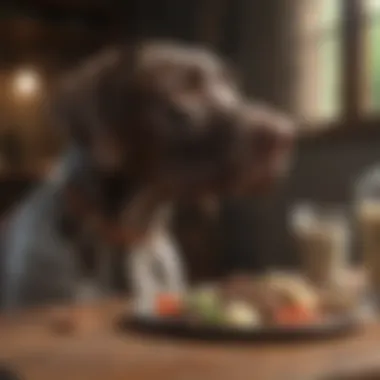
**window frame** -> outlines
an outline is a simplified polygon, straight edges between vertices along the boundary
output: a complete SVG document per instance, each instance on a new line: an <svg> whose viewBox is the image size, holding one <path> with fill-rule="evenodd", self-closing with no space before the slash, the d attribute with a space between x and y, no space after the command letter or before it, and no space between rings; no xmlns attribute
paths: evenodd
<svg viewBox="0 0 380 380"><path fill-rule="evenodd" d="M339 91L342 97L341 114L339 118L333 121L309 122L301 129L302 137L307 139L312 138L316 141L335 140L335 141L380 138L380 113L364 112L367 93L365 91L367 80L367 72L366 67L368 54L365 50L366 46L365 39L366 25L367 19L365 9L365 4L363 0L341 0L342 12L342 20L340 25L342 38L341 61L342 65L341 69L342 73L341 87Z"/></svg>

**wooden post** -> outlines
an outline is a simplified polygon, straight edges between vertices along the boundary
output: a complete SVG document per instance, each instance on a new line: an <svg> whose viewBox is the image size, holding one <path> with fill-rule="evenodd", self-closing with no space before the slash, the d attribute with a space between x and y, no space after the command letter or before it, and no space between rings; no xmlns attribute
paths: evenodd
<svg viewBox="0 0 380 380"><path fill-rule="evenodd" d="M352 121L358 119L363 109L365 80L364 79L365 72L364 45L364 28L363 5L361 0L344 0L342 2L344 15L342 28L343 38L343 47L342 51L343 65L342 88L343 110L343 117L350 121L349 125L356 125Z"/></svg>

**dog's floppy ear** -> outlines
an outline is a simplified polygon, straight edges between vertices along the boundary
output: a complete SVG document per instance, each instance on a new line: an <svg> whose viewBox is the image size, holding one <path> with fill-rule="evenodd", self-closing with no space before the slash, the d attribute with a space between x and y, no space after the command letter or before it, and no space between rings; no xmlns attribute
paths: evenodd
<svg viewBox="0 0 380 380"><path fill-rule="evenodd" d="M118 46L104 51L88 60L83 64L63 77L52 102L53 121L64 130L70 140L83 147L98 151L99 161L108 161L103 163L107 166L111 161L115 161L121 152L118 152L117 141L121 134L128 139L128 108L132 92L131 87L134 74L134 64L138 49L138 45L128 47Z"/></svg>

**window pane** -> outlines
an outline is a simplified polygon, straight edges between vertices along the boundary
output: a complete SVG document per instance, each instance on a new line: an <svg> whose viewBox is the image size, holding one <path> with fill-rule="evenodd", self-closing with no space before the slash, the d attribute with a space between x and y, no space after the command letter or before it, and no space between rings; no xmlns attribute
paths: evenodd
<svg viewBox="0 0 380 380"><path fill-rule="evenodd" d="M370 98L369 102L370 106L370 110L380 110L380 17L377 17L370 20L367 32L368 44L369 60L368 58L369 68L368 85L370 94Z"/></svg>
<svg viewBox="0 0 380 380"><path fill-rule="evenodd" d="M341 33L342 7L342 0L300 0L301 13L300 46L301 57L299 69L301 73L300 87L298 102L299 102L302 116L314 121L338 118L341 110L341 46L342 42Z"/></svg>
<svg viewBox="0 0 380 380"><path fill-rule="evenodd" d="M320 21L322 25L330 25L336 22L340 19L341 15L341 6L342 0L319 0L321 9L321 12Z"/></svg>
<svg viewBox="0 0 380 380"><path fill-rule="evenodd" d="M321 35L327 29L336 28L340 23L342 14L341 9L342 0L298 0L301 17L301 27L302 39L314 38L317 35Z"/></svg>
<svg viewBox="0 0 380 380"><path fill-rule="evenodd" d="M326 118L332 118L337 117L340 111L341 85L340 87L341 79L341 59L340 38L335 37L321 42L318 47L319 53L319 57L320 73L319 78L320 82L320 86L318 90L318 104L320 104L320 116Z"/></svg>
<svg viewBox="0 0 380 380"><path fill-rule="evenodd" d="M309 119L316 120L323 120L335 118L339 116L341 109L341 42L340 33L330 34L327 38L316 40L306 46L304 50L304 56L300 66L303 73L301 80L300 102L303 116Z"/></svg>
<svg viewBox="0 0 380 380"><path fill-rule="evenodd" d="M370 14L375 11L380 11L380 1L378 0L365 0L365 5L366 11Z"/></svg>

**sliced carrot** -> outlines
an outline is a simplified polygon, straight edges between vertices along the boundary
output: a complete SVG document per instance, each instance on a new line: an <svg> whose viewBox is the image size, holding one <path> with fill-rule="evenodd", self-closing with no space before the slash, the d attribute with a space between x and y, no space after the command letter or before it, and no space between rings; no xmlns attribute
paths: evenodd
<svg viewBox="0 0 380 380"><path fill-rule="evenodd" d="M177 295L169 294L159 294L156 298L156 303L155 307L157 315L164 317L171 317L178 316L182 313L183 307L182 301Z"/></svg>

